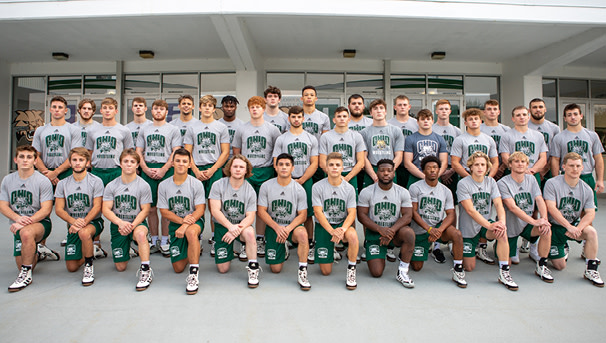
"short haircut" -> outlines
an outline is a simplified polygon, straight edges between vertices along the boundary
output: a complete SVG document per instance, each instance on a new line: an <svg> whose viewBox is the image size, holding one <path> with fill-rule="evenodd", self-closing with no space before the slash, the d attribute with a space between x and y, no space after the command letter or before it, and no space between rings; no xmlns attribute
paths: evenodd
<svg viewBox="0 0 606 343"><path fill-rule="evenodd" d="M477 116L481 118L483 117L483 111L479 109L475 108L471 108L466 110L465 110L462 115L465 121L469 116Z"/></svg>
<svg viewBox="0 0 606 343"><path fill-rule="evenodd" d="M212 104L215 109L217 104L217 100L214 96L210 95L205 95L199 99L199 106L203 105L204 104Z"/></svg>
<svg viewBox="0 0 606 343"><path fill-rule="evenodd" d="M87 103L89 103L91 106L93 113L96 112L96 106L95 102L92 99L88 98L84 98L86 99L82 99L78 104L78 110L81 110L83 106Z"/></svg>
<svg viewBox="0 0 606 343"><path fill-rule="evenodd" d="M137 97L133 98L132 102L133 104L136 103L141 103L145 105L147 104L146 99L142 97Z"/></svg>
<svg viewBox="0 0 606 343"><path fill-rule="evenodd" d="M511 113L511 114L513 118L515 112L522 109L525 109L528 114L529 112L528 108L522 105L520 105L515 107L514 107Z"/></svg>
<svg viewBox="0 0 606 343"><path fill-rule="evenodd" d="M168 109L168 105L166 101L162 99L158 99L153 102L152 107L156 106L157 107L164 107L167 111Z"/></svg>
<svg viewBox="0 0 606 343"><path fill-rule="evenodd" d="M562 162L563 165L567 164L568 160L581 160L582 162L582 158L578 153L572 152L570 152L566 154L563 159Z"/></svg>
<svg viewBox="0 0 606 343"><path fill-rule="evenodd" d="M430 118L433 119L433 115L431 111L428 109L421 109L417 114L417 118L418 120L426 118Z"/></svg>
<svg viewBox="0 0 606 343"><path fill-rule="evenodd" d="M337 107L334 113L336 114L342 112L347 112L345 113L349 114L349 110L345 107L344 106L340 106L338 107Z"/></svg>
<svg viewBox="0 0 606 343"><path fill-rule="evenodd" d="M101 103L101 106L106 105L111 105L115 107L117 110L118 104L118 103L115 99L110 97L107 97L103 99Z"/></svg>
<svg viewBox="0 0 606 343"><path fill-rule="evenodd" d="M409 96L408 98L406 95L398 95L394 100L394 106L398 100L405 100L409 102L410 102Z"/></svg>
<svg viewBox="0 0 606 343"><path fill-rule="evenodd" d="M492 164L488 156L484 152L480 151L476 151L468 158L467 162L467 166L470 170L472 166L475 162L475 160L479 158L483 158L485 159L487 164L487 169L486 171L487 175L492 166Z"/></svg>
<svg viewBox="0 0 606 343"><path fill-rule="evenodd" d="M253 168L251 163L244 155L240 154L236 154L231 158L230 158L223 168L223 174L227 177L231 177L231 172L230 170L234 160L237 159L244 161L246 164L246 173L244 177L248 178L252 176L252 170Z"/></svg>
<svg viewBox="0 0 606 343"><path fill-rule="evenodd" d="M267 89L264 92L264 97L266 98L269 94L273 94L277 95L280 100L282 98L281 91L278 87L273 86L269 85Z"/></svg>
<svg viewBox="0 0 606 343"><path fill-rule="evenodd" d="M182 100L188 99L189 100L192 102L193 105L194 101L194 100L192 96L188 94L184 94L186 95L181 95L178 99L178 104L180 104Z"/></svg>
<svg viewBox="0 0 606 343"><path fill-rule="evenodd" d="M445 99L439 99L436 103L435 107L437 108L438 107L442 105L446 105L445 104L449 106L450 108L451 106L451 104L449 100Z"/></svg>
<svg viewBox="0 0 606 343"><path fill-rule="evenodd" d="M513 161L518 160L519 160L528 164L529 163L529 159L527 155L524 153L520 151L516 151L510 155L508 159L508 163L511 164Z"/></svg>
<svg viewBox="0 0 606 343"><path fill-rule="evenodd" d="M348 99L348 104L350 104L352 100L357 99L361 99L363 103L364 101L364 99L362 95L355 93L357 94L352 94Z"/></svg>
<svg viewBox="0 0 606 343"><path fill-rule="evenodd" d="M492 106L499 106L499 102L495 99L490 99L485 102L484 107L489 106L489 105Z"/></svg>
<svg viewBox="0 0 606 343"><path fill-rule="evenodd" d="M183 148L180 148L174 151L172 160L174 161L176 156L178 155L181 156L187 156L191 162L192 156L191 158L191 154L187 149Z"/></svg>
<svg viewBox="0 0 606 343"><path fill-rule="evenodd" d="M254 96L250 98L247 103L247 107L249 107L249 108L254 105L258 105L264 108L265 108L266 104L266 102L264 98L259 96Z"/></svg>
<svg viewBox="0 0 606 343"><path fill-rule="evenodd" d="M315 87L310 85L306 85L308 86L303 87L302 91L302 95L305 91L306 90L310 89L314 91L314 92L317 97L317 91Z"/></svg>
<svg viewBox="0 0 606 343"><path fill-rule="evenodd" d="M230 103L232 103L236 105L240 103L239 102L236 97L229 95L227 95L223 97L221 103L222 105Z"/></svg>
<svg viewBox="0 0 606 343"><path fill-rule="evenodd" d="M68 160L71 160L72 156L75 154L79 155L83 157L88 161L92 160L91 159L91 156L89 150L83 147L78 147L74 148L70 151L68 156Z"/></svg>
<svg viewBox="0 0 606 343"><path fill-rule="evenodd" d="M126 148L128 149L124 149L120 155L119 161L122 162L123 158L127 157L128 156L132 157L136 160L139 165L140 161L140 157L135 150L136 149L130 148Z"/></svg>
<svg viewBox="0 0 606 343"><path fill-rule="evenodd" d="M424 171L425 169L425 167L428 163L433 162L437 163L439 169L440 167L441 169L441 163L440 159L436 156L432 155L430 155L425 157L421 160L420 167L421 165L421 170Z"/></svg>
<svg viewBox="0 0 606 343"><path fill-rule="evenodd" d="M276 163L283 159L286 159L290 161L293 166L294 166L294 160L293 156L287 153L282 153L278 155L276 159Z"/></svg>
<svg viewBox="0 0 606 343"><path fill-rule="evenodd" d="M300 106L293 106L289 108L289 110L288 115L290 116L292 114L299 114L303 113L303 108Z"/></svg>
<svg viewBox="0 0 606 343"><path fill-rule="evenodd" d="M542 102L545 106L545 101L541 98L536 98L532 99L529 103L529 107L532 107L532 103L538 102Z"/></svg>
<svg viewBox="0 0 606 343"><path fill-rule="evenodd" d="M574 111L572 110L578 109L580 115L582 112L581 108L578 104L574 103L572 103L565 106L563 112L565 118L567 112L570 111Z"/></svg>
<svg viewBox="0 0 606 343"><path fill-rule="evenodd" d="M386 103L383 99L376 99L372 101L369 106L369 111L372 111L374 107L379 106L377 105L382 105L386 108L387 108Z"/></svg>
<svg viewBox="0 0 606 343"><path fill-rule="evenodd" d="M343 161L343 158L341 153L337 152L332 152L327 155L327 161L334 159L338 160Z"/></svg>
<svg viewBox="0 0 606 343"><path fill-rule="evenodd" d="M382 159L378 161L376 165L378 167L383 164L388 164L393 168L395 168L395 163L390 159Z"/></svg>
<svg viewBox="0 0 606 343"><path fill-rule="evenodd" d="M61 96L55 96L50 100L49 104L52 104L54 102L60 102L64 104L66 108L68 106L67 102L65 98Z"/></svg>
<svg viewBox="0 0 606 343"><path fill-rule="evenodd" d="M15 157L17 157L18 156L20 152L24 151L31 152L34 154L34 158L37 158L38 154L37 150L32 146L30 145L22 145L16 147Z"/></svg>

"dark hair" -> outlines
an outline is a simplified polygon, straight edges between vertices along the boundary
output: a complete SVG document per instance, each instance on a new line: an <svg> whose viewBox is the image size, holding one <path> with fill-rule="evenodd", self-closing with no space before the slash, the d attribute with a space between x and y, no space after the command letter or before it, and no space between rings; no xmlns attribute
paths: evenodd
<svg viewBox="0 0 606 343"><path fill-rule="evenodd" d="M315 87L310 85L306 85L308 86L303 87L302 91L302 95L305 91L306 90L310 89L314 91L314 92L317 97L317 91Z"/></svg>
<svg viewBox="0 0 606 343"><path fill-rule="evenodd" d="M61 96L54 96L51 100L49 104L52 104L54 102L60 102L64 104L67 109L68 104L65 98Z"/></svg>
<svg viewBox="0 0 606 343"><path fill-rule="evenodd" d="M192 106L194 102L194 101L193 97L191 95L187 94L183 95L181 95L178 99L178 104L180 104L182 100L188 99L189 100L192 102Z"/></svg>
<svg viewBox="0 0 606 343"><path fill-rule="evenodd" d="M382 159L378 161L376 165L378 167L383 164L388 164L392 166L392 168L395 168L395 164L394 164L393 160L389 159Z"/></svg>
<svg viewBox="0 0 606 343"><path fill-rule="evenodd" d="M352 94L348 99L348 104L350 103L352 99L362 99L363 103L364 101L364 97L359 94Z"/></svg>
<svg viewBox="0 0 606 343"><path fill-rule="evenodd" d="M541 103L545 104L545 101L541 98L536 98L532 99L529 103L529 107L531 107L531 104L535 102L543 102Z"/></svg>
<svg viewBox="0 0 606 343"><path fill-rule="evenodd" d="M337 107L334 113L337 114L335 113L345 112L349 114L349 110L345 107L344 106L341 106Z"/></svg>
<svg viewBox="0 0 606 343"><path fill-rule="evenodd" d="M226 103L230 103L239 104L239 102L236 97L229 95L227 95L222 98L221 103L222 105Z"/></svg>
<svg viewBox="0 0 606 343"><path fill-rule="evenodd" d="M287 159L292 163L290 164L294 165L294 160L293 156L287 153L282 153L278 155L276 159L276 165L278 161L282 159Z"/></svg>
<svg viewBox="0 0 606 343"><path fill-rule="evenodd" d="M274 86L269 85L267 89L264 91L264 95L265 99L268 95L269 94L276 94L280 100L282 96L281 94L281 90L278 88Z"/></svg>
<svg viewBox="0 0 606 343"><path fill-rule="evenodd" d="M293 106L289 108L289 110L288 115L290 116L292 114L299 114L303 113L303 108L300 106Z"/></svg>
<svg viewBox="0 0 606 343"><path fill-rule="evenodd" d="M173 162L176 156L177 155L184 156L188 156L188 157L190 160L190 162L192 158L190 152L184 148L180 148L176 150L175 150L173 154Z"/></svg>
<svg viewBox="0 0 606 343"><path fill-rule="evenodd" d="M571 111L577 109L579 112L579 114L583 114L582 113L581 107L577 104L575 103L571 103L571 104L566 105L563 111L564 117L566 116L566 112Z"/></svg>
<svg viewBox="0 0 606 343"><path fill-rule="evenodd" d="M432 155L424 157L421 161L421 170L424 171L426 165L431 162L434 162L438 164L438 168L441 168L441 162L438 157Z"/></svg>

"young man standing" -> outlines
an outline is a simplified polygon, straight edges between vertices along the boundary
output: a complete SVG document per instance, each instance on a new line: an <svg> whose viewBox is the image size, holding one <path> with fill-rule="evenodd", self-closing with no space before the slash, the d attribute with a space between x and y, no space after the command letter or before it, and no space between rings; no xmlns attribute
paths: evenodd
<svg viewBox="0 0 606 343"><path fill-rule="evenodd" d="M364 185L367 186L378 181L376 173L376 165L379 160L384 159L389 159L393 161L396 169L401 163L403 158L404 142L404 137L401 129L387 123L386 118L386 104L384 100L380 99L374 99L370 105L370 112L373 118L373 124L360 132L367 147L367 151L365 159L365 176Z"/></svg>
<svg viewBox="0 0 606 343"><path fill-rule="evenodd" d="M562 164L565 174L556 176L547 181L544 190L545 201L549 215L549 220L552 225L552 232L551 247L549 257L557 271L566 268L566 253L564 247L568 240L574 240L578 242L586 240L584 251L586 266L584 277L598 287L603 287L604 284L597 269L599 264L597 259L598 247L598 237L596 229L591 225L595 218L595 207L592 189L581 178L585 163L582 156L574 152L570 152L563 156Z"/></svg>
<svg viewBox="0 0 606 343"><path fill-rule="evenodd" d="M81 129L82 145L86 144L87 135L89 131L95 130L102 126L101 124L93 119L93 117L96 111L96 106L95 102L91 99L86 98L81 100L78 104L78 112L80 120L75 121L73 125Z"/></svg>
<svg viewBox="0 0 606 343"><path fill-rule="evenodd" d="M388 123L401 129L405 139L409 136L418 131L418 126L417 119L411 117L409 113L411 108L410 101L408 97L404 95L398 95L394 101L394 110L397 114L389 120ZM396 170L396 178L398 184L404 187L408 186L408 181L410 174L405 165L401 163Z"/></svg>
<svg viewBox="0 0 606 343"><path fill-rule="evenodd" d="M247 123L237 128L232 145L234 155L241 154L245 156L251 163L253 167L252 176L246 177L257 195L261 185L266 181L274 177L273 160L272 156L276 139L280 136L279 130L273 125L264 121L263 113L266 105L263 97L255 96L250 98L247 104L250 114L251 120ZM257 239L257 254L261 257L265 256L264 236L265 232L265 225L261 220L257 219L256 225ZM246 254L247 250L244 246L239 256L241 260L246 261L247 259Z"/></svg>
<svg viewBox="0 0 606 343"><path fill-rule="evenodd" d="M158 187L158 207L163 217L170 221L169 227L170 239L170 255L173 268L176 273L182 273L189 262L189 274L186 280L186 294L192 295L197 293L199 285L199 274L200 244L199 237L204 228L204 220L203 216L206 206L206 198L204 188L200 181L187 173L191 164L191 156L188 150L181 148L174 151L172 158L174 169L174 175L160 183Z"/></svg>
<svg viewBox="0 0 606 343"><path fill-rule="evenodd" d="M169 123L179 128L181 136L184 136L187 131L188 126L193 123L192 120L193 120L194 100L191 95L186 94L179 97L178 102L179 104L180 116L174 119Z"/></svg>
<svg viewBox="0 0 606 343"><path fill-rule="evenodd" d="M438 181L438 176L443 161L434 156L426 156L421 162L421 168L425 178L413 184L410 188L410 192L412 204L412 216L413 220L412 227L416 236L414 252L412 258L412 266L415 271L420 271L428 257L428 251L432 242L445 243L452 242L452 251L454 262L452 273L452 279L458 287L463 288L467 287L463 265L463 238L461 232L455 228L456 217L453 198L449 189ZM434 252L435 260L441 263L445 261L443 254L441 255L442 259L438 260L438 255Z"/></svg>
<svg viewBox="0 0 606 343"><path fill-rule="evenodd" d="M91 286L94 282L94 275L93 260L94 256L93 239L101 234L104 228L104 223L101 217L101 211L104 189L102 180L96 176L87 172L87 166L90 161L90 152L84 148L80 147L71 150L68 157L73 174L58 183L55 193L55 213L68 224L68 231L65 249L66 268L71 272L75 272L84 264L82 286Z"/></svg>
<svg viewBox="0 0 606 343"><path fill-rule="evenodd" d="M476 255L474 249L482 237L488 240L497 240L496 250L499 261L499 276L498 281L514 292L519 288L510 275L508 258L509 254L509 246L507 236L506 217L498 187L492 176L485 177L491 167L491 161L483 151L476 151L467 159L467 166L472 174L459 181L457 193L459 203L459 229L462 233L464 245L463 252L463 265L466 272L475 270ZM493 203L496 210L498 220L495 222L490 219Z"/></svg>
<svg viewBox="0 0 606 343"><path fill-rule="evenodd" d="M548 220L547 208L542 196L538 181L528 171L529 158L524 152L516 151L508 157L507 162L512 173L503 177L497 183L505 208L508 226L507 230L510 250L509 255L511 262L517 254L517 245L518 235L535 244L540 237L538 245L538 257L535 273L542 280L549 283L553 282L553 277L546 265L551 243L551 225ZM536 207L540 215L538 219L532 218Z"/></svg>
<svg viewBox="0 0 606 343"><path fill-rule="evenodd" d="M393 183L395 173L393 160L383 159L377 163L378 182L363 189L360 193L358 207L358 219L365 229L365 242L366 257L369 270L373 277L381 277L385 268L385 261L387 250L396 247L400 247L400 263L396 278L404 287L413 288L415 284L408 274L409 266L413 250L415 237L414 233L409 225L412 217L412 206L409 192L401 186Z"/></svg>
<svg viewBox="0 0 606 343"><path fill-rule="evenodd" d="M230 140L230 146L229 159L233 156L231 145L232 144L236 129L245 123L242 120L236 117L236 113L238 102L237 98L230 95L228 95L222 98L221 104L221 108L223 112L223 117L218 121L227 126Z"/></svg>
<svg viewBox="0 0 606 343"><path fill-rule="evenodd" d="M225 273L229 271L231 261L234 257L233 248L233 243L236 239L241 241L246 250L246 255L248 259L248 288L256 288L259 284L259 274L260 268L257 259L257 249L254 230L252 226L255 219L257 207L256 200L257 196L253 188L245 179L250 177L253 169L252 165L247 158L240 154L235 154L225 165L223 172L226 176L213 184L209 197L209 203L212 219L215 223L216 250L215 261L219 273Z"/></svg>
<svg viewBox="0 0 606 343"><path fill-rule="evenodd" d="M281 133L285 133L289 129L289 125L288 114L280 110L279 106L281 99L281 92L279 88L273 86L269 86L264 92L264 96L266 103L264 116L264 120L270 123L278 128Z"/></svg>
<svg viewBox="0 0 606 343"><path fill-rule="evenodd" d="M495 142L498 152L502 151L500 148L502 139L511 128L499 123L498 119L500 114L499 101L492 99L485 101L483 113L484 119L480 127L480 131L492 137ZM507 166L502 162L508 160L500 158L499 163L499 169L495 175L495 179L497 180L501 178Z"/></svg>
<svg viewBox="0 0 606 343"><path fill-rule="evenodd" d="M319 141L322 134L330 130L329 116L318 110L315 105L318 99L315 87L309 85L302 88L302 95L301 99L303 103L304 116L303 129L311 134Z"/></svg>
<svg viewBox="0 0 606 343"><path fill-rule="evenodd" d="M461 130L453 125L449 122L451 111L451 105L449 101L445 99L441 99L436 102L435 109L437 121L432 127L432 131L442 136L446 142L448 155L448 164L446 170L441 176L441 182L450 189L454 197L456 194L456 187L459 179L451 164L451 150L454 139L462 134Z"/></svg>
<svg viewBox="0 0 606 343"><path fill-rule="evenodd" d="M142 127L150 124L153 122L146 118L147 107L145 99L141 97L137 97L133 99L133 100L131 109L134 115L134 120L125 125L131 132L134 144L137 142L138 135Z"/></svg>
<svg viewBox="0 0 606 343"><path fill-rule="evenodd" d="M8 288L8 292L17 292L28 286L32 281L32 272L37 260L37 244L47 238L51 231L52 225L49 217L52 211L53 197L53 188L50 180L33 168L37 157L37 151L31 146L26 145L17 147L14 162L17 166L17 171L5 176L0 187L0 212L9 219L10 225L9 229L14 236L14 255L17 266L20 270L17 278Z"/></svg>
<svg viewBox="0 0 606 343"><path fill-rule="evenodd" d="M307 217L307 202L303 187L299 183L292 179L292 174L295 169L295 159L289 153L281 153L276 157L275 168L278 176L264 183L261 187L258 200L257 214L266 224L266 252L265 259L272 272L280 273L288 254L287 241L298 245L297 254L299 259L298 282L301 289L305 291L312 289L308 280L307 259L309 253L308 234L303 225Z"/></svg>
<svg viewBox="0 0 606 343"><path fill-rule="evenodd" d="M559 126L545 119L546 109L545 102L539 98L532 99L529 104L529 109L531 117L527 127L542 133L546 146L550 149L551 142L556 135L560 133L560 130ZM548 157L548 162L541 174L545 181L551 177L550 166L550 160L551 152Z"/></svg>
<svg viewBox="0 0 606 343"><path fill-rule="evenodd" d="M103 198L102 213L110 222L112 256L116 269L121 272L126 270L130 256L129 252L132 240L137 242L141 264L138 271L139 277L136 287L137 291L147 290L152 281L153 274L150 264L150 256L149 243L147 239L148 227L146 220L152 200L151 188L142 178L137 175L137 169L141 158L133 148L127 148L119 156L121 175L109 183L104 190Z"/></svg>
<svg viewBox="0 0 606 343"><path fill-rule="evenodd" d="M356 276L356 263L359 246L358 237L354 225L356 214L356 197L354 187L344 181L341 175L343 170L343 161L340 153L332 152L327 157L328 177L314 184L312 188L312 205L316 220L315 231L315 260L320 266L322 275L329 275L332 271L333 256L335 244L342 241L349 244L347 256L348 262L346 281L346 288L352 290L357 287Z"/></svg>
<svg viewBox="0 0 606 343"><path fill-rule="evenodd" d="M361 95L357 94L352 94L348 99L348 104L349 114L351 115L350 120L348 124L349 129L354 131L359 132L365 128L372 125L372 120L364 115L365 106L364 99Z"/></svg>
<svg viewBox="0 0 606 343"><path fill-rule="evenodd" d="M182 137L178 128L166 122L166 118L168 111L168 104L163 100L155 100L152 106L152 111L153 123L142 128L138 136L136 144L136 150L141 158L140 164L142 172L141 176L150 186L152 194L152 201L149 216L149 226L153 247L157 246L159 230L159 221L158 212L156 207L158 192L158 186L160 182L172 176L173 171L172 166L172 153L177 149L182 147ZM154 252L158 250L165 256L170 255L168 219L163 217L161 225L162 234L162 238L158 248L152 249Z"/></svg>

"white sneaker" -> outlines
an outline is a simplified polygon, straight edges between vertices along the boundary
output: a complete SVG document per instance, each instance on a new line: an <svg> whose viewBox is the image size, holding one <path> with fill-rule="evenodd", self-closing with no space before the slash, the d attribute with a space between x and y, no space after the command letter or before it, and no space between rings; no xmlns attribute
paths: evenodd
<svg viewBox="0 0 606 343"><path fill-rule="evenodd" d="M499 276L498 281L508 288L509 290L516 291L518 290L518 286L514 281L510 274L509 267L508 265L506 269L499 268Z"/></svg>
<svg viewBox="0 0 606 343"><path fill-rule="evenodd" d="M554 279L551 272L547 267L546 265L542 266L540 266L537 262L535 273L535 275L539 276L543 281L549 283L553 283Z"/></svg>
<svg viewBox="0 0 606 343"><path fill-rule="evenodd" d="M136 289L138 291L143 291L147 289L150 285L152 281L153 277L153 272L151 268L151 266L148 270L144 271L140 268L138 269L137 274L139 277L138 284L137 282Z"/></svg>
<svg viewBox="0 0 606 343"><path fill-rule="evenodd" d="M403 273L400 269L398 269L396 278L404 287L409 288L414 288L414 282L409 276L407 273Z"/></svg>
<svg viewBox="0 0 606 343"><path fill-rule="evenodd" d="M133 258L139 256L139 255L138 251L131 246L129 250L129 254L131 258Z"/></svg>
<svg viewBox="0 0 606 343"><path fill-rule="evenodd" d="M91 265L85 264L84 267L83 271L82 284L84 286L89 286L93 284L94 282L94 269L93 265Z"/></svg>
<svg viewBox="0 0 606 343"><path fill-rule="evenodd" d="M335 248L334 251L334 259L335 261L339 261L343 258L342 257L341 253L336 250Z"/></svg>
<svg viewBox="0 0 606 343"><path fill-rule="evenodd" d="M361 261L366 261L367 259L366 260L366 255L365 250L361 253L360 257Z"/></svg>
<svg viewBox="0 0 606 343"><path fill-rule="evenodd" d="M490 265L494 265L495 264L495 260L490 257L487 252L487 249L485 248L478 248L478 250L476 252L476 257L483 262Z"/></svg>
<svg viewBox="0 0 606 343"><path fill-rule="evenodd" d="M255 269L251 269L248 265L246 268L248 272L248 287L251 288L257 288L259 284L259 278L260 266Z"/></svg>
<svg viewBox="0 0 606 343"><path fill-rule="evenodd" d="M338 242L340 243L335 244L335 249L340 252L345 250L345 246L344 246L343 242Z"/></svg>
<svg viewBox="0 0 606 343"><path fill-rule="evenodd" d="M199 240L200 244L200 256L202 256L203 252L204 248L203 250L203 240L201 239Z"/></svg>
<svg viewBox="0 0 606 343"><path fill-rule="evenodd" d="M522 238L522 242L520 248L519 247L519 252L524 253L528 253L530 249L530 242L524 238Z"/></svg>
<svg viewBox="0 0 606 343"><path fill-rule="evenodd" d="M302 291L308 291L311 289L311 285L309 281L308 280L308 274L307 267L300 267L298 270L298 282Z"/></svg>
<svg viewBox="0 0 606 343"><path fill-rule="evenodd" d="M540 257L538 253L538 249L537 244L530 244L529 253L529 258L536 262L540 261Z"/></svg>
<svg viewBox="0 0 606 343"><path fill-rule="evenodd" d="M289 248L288 250L288 246L285 242L285 260L286 262L289 258L290 254Z"/></svg>
<svg viewBox="0 0 606 343"><path fill-rule="evenodd" d="M170 255L170 245L168 242L165 244L160 244L160 245L159 249L163 256L165 257L169 257Z"/></svg>
<svg viewBox="0 0 606 343"><path fill-rule="evenodd" d="M346 281L346 288L349 290L354 290L357 288L356 273L356 267L354 266L348 266L347 268Z"/></svg>
<svg viewBox="0 0 606 343"><path fill-rule="evenodd" d="M93 245L94 249L94 255L93 255L95 259L104 258L106 258L108 255L109 254L98 245L96 244Z"/></svg>
<svg viewBox="0 0 606 343"><path fill-rule="evenodd" d="M314 244L312 243L310 244L309 245L309 249L308 256L307 260L308 264L314 264L315 262L315 257Z"/></svg>
<svg viewBox="0 0 606 343"><path fill-rule="evenodd" d="M67 243L67 239L66 238L62 240L60 244L61 246L65 246Z"/></svg>
<svg viewBox="0 0 606 343"><path fill-rule="evenodd" d="M584 278L592 282L593 285L599 287L604 287L604 283L601 278L599 272L596 270L592 270L586 269L584 274Z"/></svg>
<svg viewBox="0 0 606 343"><path fill-rule="evenodd" d="M15 281L8 287L8 291L11 292L16 292L21 290L28 286L28 285L32 283L33 279L32 278L32 272L31 268L29 268L21 267L21 269Z"/></svg>
<svg viewBox="0 0 606 343"><path fill-rule="evenodd" d="M520 250L518 247L516 250L516 254L515 256L511 256L511 262L516 265L520 263L520 260L519 256Z"/></svg>
<svg viewBox="0 0 606 343"><path fill-rule="evenodd" d="M260 237L257 237L256 241L257 245L257 256L260 257L264 257L265 255L265 242L264 238Z"/></svg>
<svg viewBox="0 0 606 343"><path fill-rule="evenodd" d="M564 249L565 255L564 257L566 262L568 259L570 248L568 244L565 244Z"/></svg>
<svg viewBox="0 0 606 343"><path fill-rule="evenodd" d="M245 244L242 244L240 251L238 255L239 260L243 262L246 262L248 260L246 250L246 248Z"/></svg>
<svg viewBox="0 0 606 343"><path fill-rule="evenodd" d="M193 295L197 293L199 286L199 280L198 273L192 274L190 273L186 279L186 294L191 295Z"/></svg>
<svg viewBox="0 0 606 343"><path fill-rule="evenodd" d="M48 259L49 260L56 261L60 260L60 256L59 253L50 249L46 246L42 244L38 243L37 245L37 249L38 259L40 261Z"/></svg>
<svg viewBox="0 0 606 343"><path fill-rule="evenodd" d="M156 241L156 244L149 243L150 245L150 254L152 254L160 252L159 243L159 241Z"/></svg>
<svg viewBox="0 0 606 343"><path fill-rule="evenodd" d="M210 245L210 255L211 257L215 257L215 241L211 239L210 241L209 239Z"/></svg>
<svg viewBox="0 0 606 343"><path fill-rule="evenodd" d="M390 262L395 262L397 258L394 252L394 249L392 248L388 248L386 254L386 259Z"/></svg>
<svg viewBox="0 0 606 343"><path fill-rule="evenodd" d="M451 268L452 274L452 279L456 284L457 286L461 288L465 288L467 287L467 283L465 279L465 271L463 270L460 271L462 272L458 272L453 268Z"/></svg>

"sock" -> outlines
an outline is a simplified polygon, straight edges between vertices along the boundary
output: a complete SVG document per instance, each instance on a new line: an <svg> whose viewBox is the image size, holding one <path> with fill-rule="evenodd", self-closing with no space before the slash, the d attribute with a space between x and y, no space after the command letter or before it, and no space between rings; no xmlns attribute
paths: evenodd
<svg viewBox="0 0 606 343"><path fill-rule="evenodd" d="M93 244L96 245L100 245L100 241L98 239L97 241L93 241Z"/></svg>
<svg viewBox="0 0 606 343"><path fill-rule="evenodd" d="M504 269L503 266L508 266L508 261L499 261L499 265L501 269Z"/></svg>
<svg viewBox="0 0 606 343"><path fill-rule="evenodd" d="M249 260L248 265L250 269L257 269L259 268L259 264L258 264L257 260Z"/></svg>
<svg viewBox="0 0 606 343"><path fill-rule="evenodd" d="M264 235L256 235L256 239L259 240L263 240L264 239Z"/></svg>
<svg viewBox="0 0 606 343"><path fill-rule="evenodd" d="M158 237L156 234L155 236L151 236L151 245L154 245L155 246L157 242L158 238Z"/></svg>
<svg viewBox="0 0 606 343"><path fill-rule="evenodd" d="M33 265L23 265L20 267L27 269L32 269Z"/></svg>
<svg viewBox="0 0 606 343"><path fill-rule="evenodd" d="M87 265L91 265L92 267L93 263L93 258L92 256L90 257L85 257L85 264Z"/></svg>
<svg viewBox="0 0 606 343"><path fill-rule="evenodd" d="M597 260L588 260L587 265L587 270L596 270L597 272L598 266Z"/></svg>
<svg viewBox="0 0 606 343"><path fill-rule="evenodd" d="M546 265L547 259L548 258L541 257L538 263L539 266L543 266Z"/></svg>
<svg viewBox="0 0 606 343"><path fill-rule="evenodd" d="M150 269L150 261L142 261L141 264L141 269L142 271L146 271Z"/></svg>
<svg viewBox="0 0 606 343"><path fill-rule="evenodd" d="M165 245L169 243L168 242L169 236L165 236L163 235L161 239L161 245Z"/></svg>
<svg viewBox="0 0 606 343"><path fill-rule="evenodd" d="M199 264L190 264L190 268L189 270L190 274L197 274L199 269Z"/></svg>
<svg viewBox="0 0 606 343"><path fill-rule="evenodd" d="M455 264L454 266L454 270L458 272L462 272L463 270L463 266L460 262L459 264Z"/></svg>
<svg viewBox="0 0 606 343"><path fill-rule="evenodd" d="M307 264L308 266L307 262L299 262L299 269L303 268L307 268Z"/></svg>
<svg viewBox="0 0 606 343"><path fill-rule="evenodd" d="M486 249L487 247L487 243L480 243L479 242L478 247L482 249Z"/></svg>
<svg viewBox="0 0 606 343"><path fill-rule="evenodd" d="M354 266L358 263L357 262L356 260L352 261L349 261L348 259L348 266Z"/></svg>
<svg viewBox="0 0 606 343"><path fill-rule="evenodd" d="M454 260L453 262L455 267L458 265L462 265L462 260Z"/></svg>
<svg viewBox="0 0 606 343"><path fill-rule="evenodd" d="M401 271L405 273L408 273L409 269L409 263L403 262L405 261L400 260L399 269Z"/></svg>

